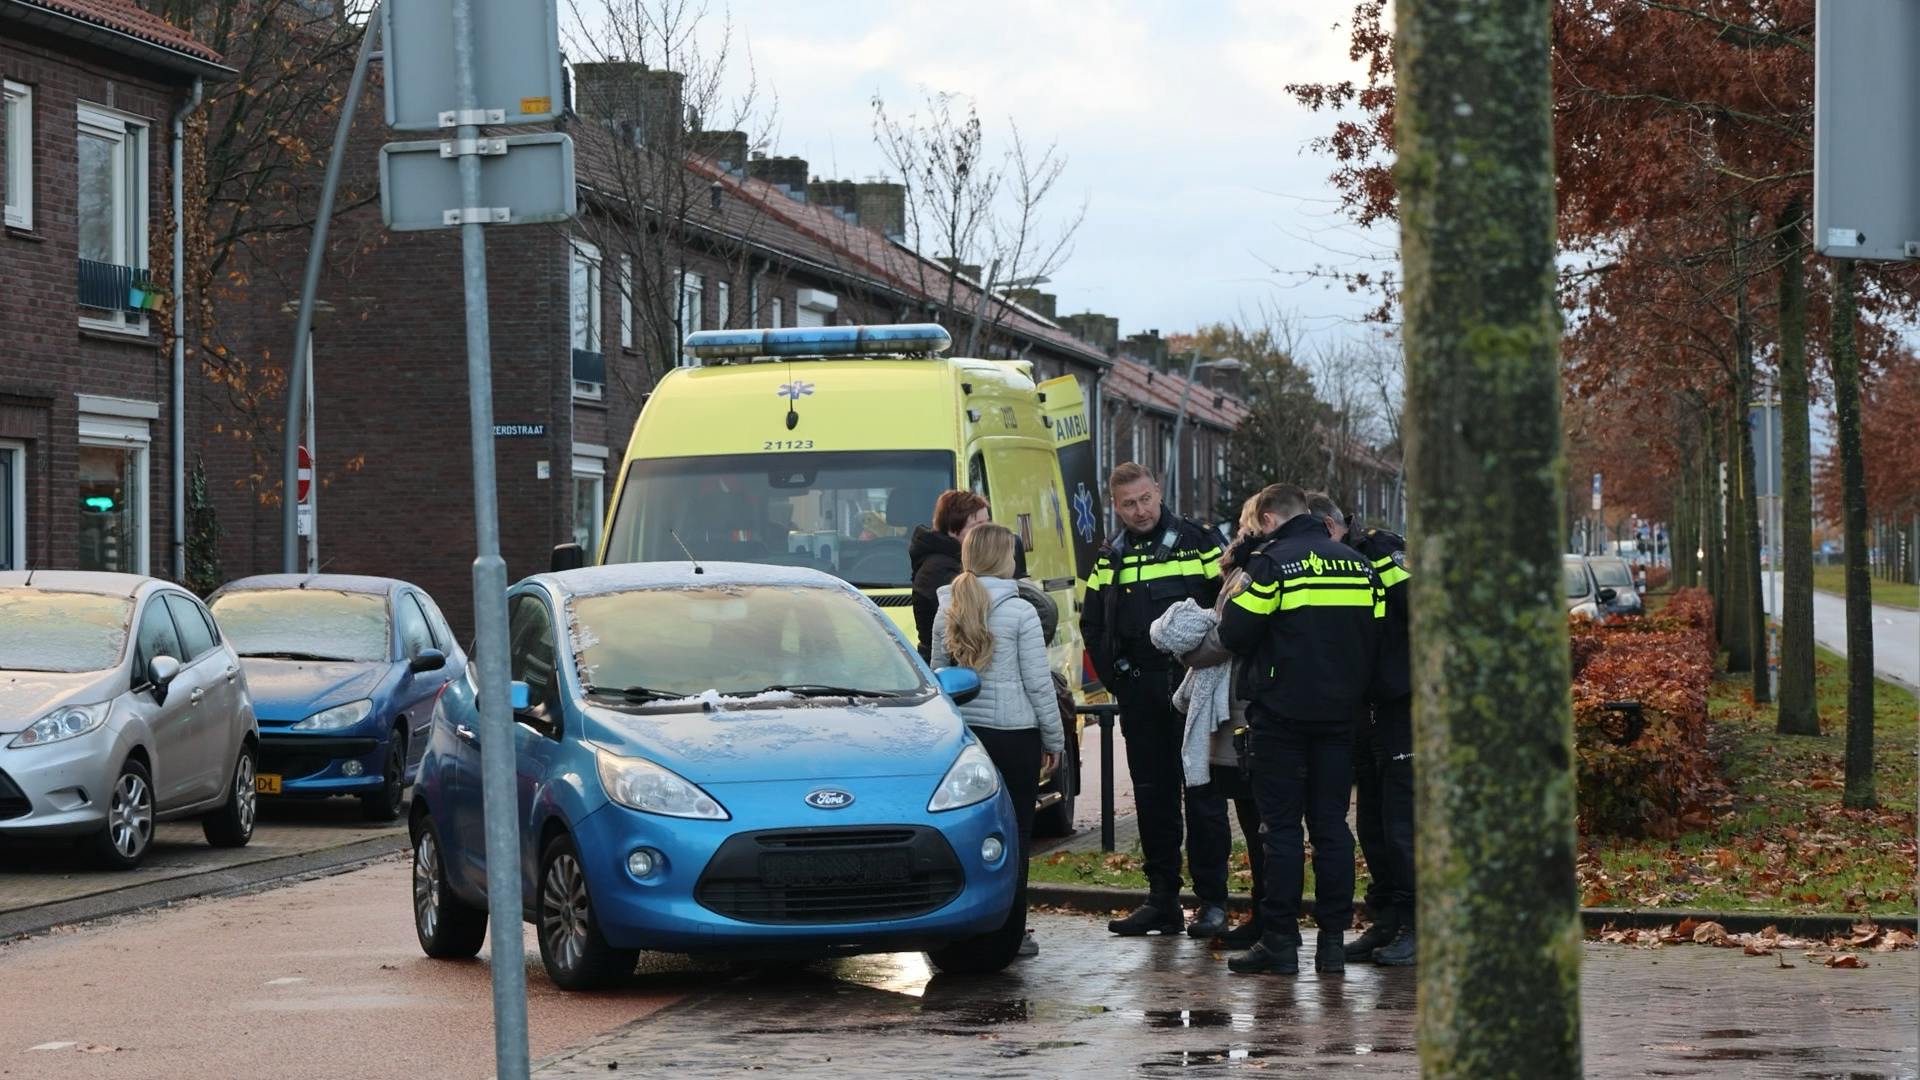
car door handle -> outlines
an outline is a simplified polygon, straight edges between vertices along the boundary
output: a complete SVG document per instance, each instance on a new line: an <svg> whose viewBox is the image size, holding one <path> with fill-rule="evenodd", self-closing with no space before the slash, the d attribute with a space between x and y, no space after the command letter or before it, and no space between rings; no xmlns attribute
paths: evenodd
<svg viewBox="0 0 1920 1080"><path fill-rule="evenodd" d="M233 666L229 666L226 670L225 676L226 680L229 684L233 683L237 673L237 668Z"/></svg>
<svg viewBox="0 0 1920 1080"><path fill-rule="evenodd" d="M198 705L204 697L204 690L196 687L191 693L189 697L190 704Z"/></svg>
<svg viewBox="0 0 1920 1080"><path fill-rule="evenodd" d="M463 740L471 744L477 744L477 734L473 728L463 724L455 725L454 731L456 735Z"/></svg>

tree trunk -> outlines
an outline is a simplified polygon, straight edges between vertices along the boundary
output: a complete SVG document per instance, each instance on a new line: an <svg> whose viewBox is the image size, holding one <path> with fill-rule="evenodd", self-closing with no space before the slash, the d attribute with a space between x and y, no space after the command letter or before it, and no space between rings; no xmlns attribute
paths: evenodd
<svg viewBox="0 0 1920 1080"><path fill-rule="evenodd" d="M1742 449L1746 434L1746 387L1736 378L1733 401L1728 403L1722 427L1726 453L1725 560L1722 573L1725 613L1721 637L1728 654L1728 672L1749 673L1754 670L1754 656L1752 647L1749 561L1756 555L1748 550L1749 534L1745 515L1749 505L1745 495L1742 468L1747 461Z"/></svg>
<svg viewBox="0 0 1920 1080"><path fill-rule="evenodd" d="M1409 483L1418 575L1411 601L1418 771L1419 1054L1424 1077L1556 1080L1581 1076L1578 992L1580 951L1567 621L1558 599L1563 534L1540 527L1564 515L1550 83L1550 0L1397 0L1397 164L1403 253Z"/></svg>
<svg viewBox="0 0 1920 1080"><path fill-rule="evenodd" d="M1832 364L1835 389L1835 408L1842 472L1845 541L1847 654L1848 664L1847 725L1843 804L1850 808L1867 808L1876 805L1874 774L1874 652L1867 536L1868 516L1860 418L1861 380L1855 338L1854 266L1852 260L1834 259Z"/></svg>
<svg viewBox="0 0 1920 1080"><path fill-rule="evenodd" d="M1781 536L1775 558L1782 575L1781 650L1776 731L1780 734L1818 735L1820 731L1816 698L1813 606L1811 450L1809 424L1809 381L1805 344L1807 304L1800 207L1795 202L1782 214L1776 239L1781 265L1779 292L1779 354L1782 437Z"/></svg>

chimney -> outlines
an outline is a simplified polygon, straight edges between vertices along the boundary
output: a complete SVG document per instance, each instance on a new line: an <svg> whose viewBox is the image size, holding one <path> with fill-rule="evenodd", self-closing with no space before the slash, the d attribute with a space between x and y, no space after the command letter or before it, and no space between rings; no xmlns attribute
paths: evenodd
<svg viewBox="0 0 1920 1080"><path fill-rule="evenodd" d="M882 181L869 181L856 184L854 209L860 224L883 234L894 240L903 240L905 236L905 187L900 184Z"/></svg>
<svg viewBox="0 0 1920 1080"><path fill-rule="evenodd" d="M815 179L808 186L808 202L833 209L844 219L857 222L856 185L848 180L823 181Z"/></svg>
<svg viewBox="0 0 1920 1080"><path fill-rule="evenodd" d="M673 71L650 69L644 63L621 62L573 63L575 112L583 118L613 125L632 125L639 144L664 148L673 146L683 134L682 75Z"/></svg>
<svg viewBox="0 0 1920 1080"><path fill-rule="evenodd" d="M1157 329L1128 336L1123 343L1123 351L1138 360L1154 368L1165 370L1168 366L1169 353L1166 341L1161 338Z"/></svg>
<svg viewBox="0 0 1920 1080"><path fill-rule="evenodd" d="M1057 322L1077 337L1104 352L1112 353L1118 345L1118 318L1090 312L1058 317Z"/></svg>
<svg viewBox="0 0 1920 1080"><path fill-rule="evenodd" d="M808 162L798 157L765 156L751 159L747 165L749 177L771 184L796 201L808 202Z"/></svg>
<svg viewBox="0 0 1920 1080"><path fill-rule="evenodd" d="M1049 320L1055 320L1057 295L1043 292L1035 288L1017 288L1005 292L1008 299Z"/></svg>
<svg viewBox="0 0 1920 1080"><path fill-rule="evenodd" d="M689 134L690 148L695 155L711 159L725 171L738 173L747 169L749 140L746 133L741 131L696 131Z"/></svg>

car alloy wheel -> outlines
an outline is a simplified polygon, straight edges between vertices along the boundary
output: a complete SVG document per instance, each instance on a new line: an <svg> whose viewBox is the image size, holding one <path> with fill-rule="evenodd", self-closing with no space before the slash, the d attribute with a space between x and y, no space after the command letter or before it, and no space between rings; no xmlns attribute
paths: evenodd
<svg viewBox="0 0 1920 1080"><path fill-rule="evenodd" d="M404 797L404 763L405 747L402 741L395 739L390 745L384 773L385 786L383 791L391 816L398 816Z"/></svg>
<svg viewBox="0 0 1920 1080"><path fill-rule="evenodd" d="M109 812L109 828L112 845L122 858L130 861L138 858L151 840L153 817L151 790L144 776L130 770L122 773L112 793Z"/></svg>
<svg viewBox="0 0 1920 1080"><path fill-rule="evenodd" d="M251 836L256 818L258 802L255 762L251 753L243 753L236 769L233 793L236 822L244 835Z"/></svg>
<svg viewBox="0 0 1920 1080"><path fill-rule="evenodd" d="M415 843L413 885L413 901L418 934L424 941L433 939L438 929L441 915L442 889L439 870L439 853L432 829L422 829Z"/></svg>
<svg viewBox="0 0 1920 1080"><path fill-rule="evenodd" d="M564 971L573 972L579 969L587 947L590 913L585 878L579 863L571 851L562 851L551 860L543 884L540 934L549 954Z"/></svg>

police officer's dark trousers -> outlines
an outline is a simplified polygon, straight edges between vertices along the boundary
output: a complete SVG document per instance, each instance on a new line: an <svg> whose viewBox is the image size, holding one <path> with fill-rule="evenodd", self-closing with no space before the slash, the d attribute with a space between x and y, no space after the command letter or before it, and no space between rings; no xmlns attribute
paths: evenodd
<svg viewBox="0 0 1920 1080"><path fill-rule="evenodd" d="M1366 898L1371 915L1377 919L1383 910L1394 907L1411 916L1415 894L1414 841L1414 776L1410 697L1403 697L1374 706L1362 740L1356 740L1354 755L1356 786L1356 822L1371 881Z"/></svg>
<svg viewBox="0 0 1920 1080"><path fill-rule="evenodd" d="M1353 782L1352 759L1353 727L1350 716L1332 723L1304 722L1274 715L1256 704L1251 711L1252 777L1266 835L1266 893L1260 913L1264 931L1298 941L1304 887L1305 839L1312 837L1315 880L1315 919L1322 930L1346 931L1353 919L1354 841L1345 819Z"/></svg>
<svg viewBox="0 0 1920 1080"><path fill-rule="evenodd" d="M1196 896L1204 903L1225 905L1227 895L1226 881L1231 841L1225 800L1204 787L1188 790L1181 761L1185 720L1170 705L1173 685L1166 670L1137 670L1137 674L1119 677L1116 690L1150 893L1157 898L1177 897L1180 891L1183 803L1187 857Z"/></svg>

